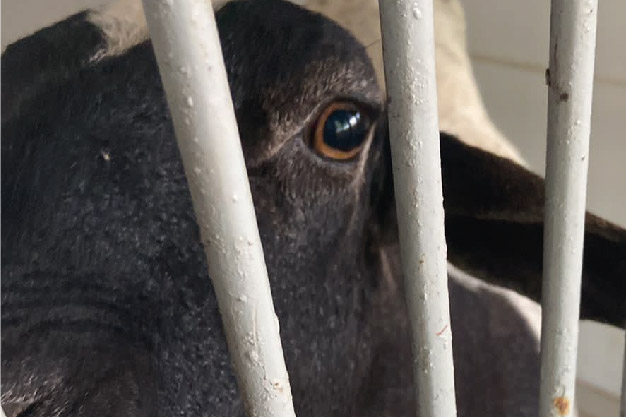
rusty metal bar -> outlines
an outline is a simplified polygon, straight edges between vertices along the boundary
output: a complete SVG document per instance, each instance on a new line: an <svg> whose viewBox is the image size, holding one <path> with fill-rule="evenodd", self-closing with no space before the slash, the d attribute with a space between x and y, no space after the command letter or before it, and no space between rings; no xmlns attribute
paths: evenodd
<svg viewBox="0 0 626 417"><path fill-rule="evenodd" d="M452 345L447 280L446 246L444 230L439 135L436 88L432 0L380 0L380 8L385 76L389 99L389 125L403 270L405 279L406 294L413 336L412 340L414 379L416 385L417 413L420 417L452 417L456 415Z"/></svg>
<svg viewBox="0 0 626 417"><path fill-rule="evenodd" d="M209 266L209 270L218 300L230 351L248 415L258 417L295 417L290 387L279 335L278 321L275 314L241 146L211 2L203 0L143 0L147 21L174 125Z"/></svg>
<svg viewBox="0 0 626 417"><path fill-rule="evenodd" d="M583 248L585 208L596 33L597 0L552 0L550 26L550 51L549 68L546 78L548 86L548 111L546 181L546 201L544 243L544 264L542 337L541 346L541 385L539 413L540 417L571 416L574 409L575 381Z"/></svg>

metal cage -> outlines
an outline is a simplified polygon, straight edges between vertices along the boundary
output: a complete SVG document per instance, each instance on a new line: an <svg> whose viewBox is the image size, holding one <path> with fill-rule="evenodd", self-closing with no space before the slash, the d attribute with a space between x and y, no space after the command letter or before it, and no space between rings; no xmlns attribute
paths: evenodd
<svg viewBox="0 0 626 417"><path fill-rule="evenodd" d="M211 2L204 0L142 0L179 145L237 377L249 416L295 416L289 383L254 210ZM434 58L433 5L431 0L380 0L386 82L390 98L389 121L403 267L413 337L414 373L418 394L418 414L423 417L453 417L456 413L447 277ZM550 66L547 74L549 100L545 230L540 417L571 415L573 409L587 173L596 29L597 0L551 0ZM622 390L622 416L626 415L626 375ZM245 340L253 327L257 336L253 344Z"/></svg>

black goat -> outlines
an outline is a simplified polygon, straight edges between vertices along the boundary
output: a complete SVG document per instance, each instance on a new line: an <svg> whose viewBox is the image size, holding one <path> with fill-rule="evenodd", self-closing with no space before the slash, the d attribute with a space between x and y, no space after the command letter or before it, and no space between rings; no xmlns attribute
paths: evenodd
<svg viewBox="0 0 626 417"><path fill-rule="evenodd" d="M2 58L2 404L9 416L243 416L243 412L174 134L150 42L143 42L116 56L93 59L106 44L102 31L81 13L9 46ZM409 340L402 284L384 100L363 47L351 35L327 19L280 0L231 2L216 14L263 244L298 416L413 416L414 408ZM540 299L544 195L542 180L518 165L441 134L441 151L449 260L485 281L515 289L536 300ZM536 337L526 320L503 293L453 273L449 282L459 416L533 416L537 410L539 357ZM588 214L585 246L581 317L623 326L626 315L626 232Z"/></svg>

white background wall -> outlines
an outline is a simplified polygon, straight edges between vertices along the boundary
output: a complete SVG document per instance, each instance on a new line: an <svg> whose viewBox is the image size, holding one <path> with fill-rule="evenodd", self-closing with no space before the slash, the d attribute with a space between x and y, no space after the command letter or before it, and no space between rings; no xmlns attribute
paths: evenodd
<svg viewBox="0 0 626 417"><path fill-rule="evenodd" d="M516 144L534 171L542 174L545 161L545 141L547 106L547 92L544 82L544 71L547 66L549 31L549 0L463 0L467 17L468 43L477 79L488 111L495 123L508 138ZM626 227L626 0L601 0L599 11L596 77L593 112L588 193L588 208L596 213ZM578 403L584 415L602 417L617 416L617 401L620 384L621 364L624 347L624 334L618 330L583 322L579 352L579 376ZM104 3L108 0L2 0L2 46L30 33L38 27L60 19L69 13L88 6Z"/></svg>
<svg viewBox="0 0 626 417"><path fill-rule="evenodd" d="M547 105L547 91L544 74L548 61L549 31L549 0L462 0L466 14L469 48L477 81L490 116L503 133L517 146L534 171L543 175L545 162ZM599 0L597 46L588 189L588 209L626 228L626 0ZM624 349L624 334L616 329L584 322L581 327L578 368L579 382L577 400L583 416L618 417L618 395L621 384L621 366Z"/></svg>

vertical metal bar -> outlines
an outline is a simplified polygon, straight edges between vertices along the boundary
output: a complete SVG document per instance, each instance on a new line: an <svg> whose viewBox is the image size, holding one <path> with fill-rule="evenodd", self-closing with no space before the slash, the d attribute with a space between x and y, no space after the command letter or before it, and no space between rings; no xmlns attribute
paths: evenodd
<svg viewBox="0 0 626 417"><path fill-rule="evenodd" d="M597 0L552 0L550 30L550 61L546 79L548 86L548 112L546 182L546 200L544 244L543 317L542 323L540 417L567 416L572 414L574 402L583 246L586 190L595 51Z"/></svg>
<svg viewBox="0 0 626 417"><path fill-rule="evenodd" d="M248 415L294 417L291 392L279 335L278 321L274 309L242 151L214 16L211 3L203 0L144 0L143 3L151 36L171 113L209 266L209 270L218 300L230 351Z"/></svg>
<svg viewBox="0 0 626 417"><path fill-rule="evenodd" d="M446 249L442 192L434 53L433 10L432 0L380 0L380 6L385 75L389 100L389 124L402 260L407 299L413 335L412 343L414 375L419 417L451 417L456 415L456 410L447 278Z"/></svg>
<svg viewBox="0 0 626 417"><path fill-rule="evenodd" d="M625 343L624 354L623 366L622 377L621 396L620 411L620 417L626 417L626 345Z"/></svg>

